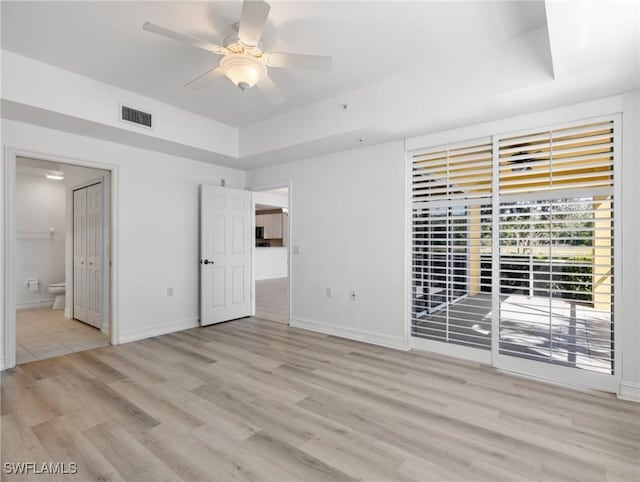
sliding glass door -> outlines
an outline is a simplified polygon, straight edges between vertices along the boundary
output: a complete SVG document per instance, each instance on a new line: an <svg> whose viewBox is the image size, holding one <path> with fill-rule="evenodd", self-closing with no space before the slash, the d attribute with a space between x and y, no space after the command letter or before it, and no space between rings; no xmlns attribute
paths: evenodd
<svg viewBox="0 0 640 482"><path fill-rule="evenodd" d="M491 362L497 367L569 383L613 390L617 374L615 311L616 238L615 233L616 190L614 166L617 118L607 118L540 130L494 137L488 141L454 145L415 154L412 160L412 306L411 331L413 339L491 351Z"/></svg>

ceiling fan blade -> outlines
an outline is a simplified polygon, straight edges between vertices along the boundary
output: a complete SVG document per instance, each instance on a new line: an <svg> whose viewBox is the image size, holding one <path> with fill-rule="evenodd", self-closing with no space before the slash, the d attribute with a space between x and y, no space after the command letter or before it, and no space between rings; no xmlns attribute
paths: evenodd
<svg viewBox="0 0 640 482"><path fill-rule="evenodd" d="M203 40L185 35L148 22L143 25L144 30L175 40L192 45L201 49L220 55L224 55L228 52L226 48Z"/></svg>
<svg viewBox="0 0 640 482"><path fill-rule="evenodd" d="M263 28L268 16L270 9L270 5L262 0L244 0L239 25L238 37L244 44L255 47L258 43L262 34Z"/></svg>
<svg viewBox="0 0 640 482"><path fill-rule="evenodd" d="M266 75L258 82L257 82L256 86L263 94L271 105L277 105L285 101L284 97L268 75Z"/></svg>
<svg viewBox="0 0 640 482"><path fill-rule="evenodd" d="M184 85L184 89L185 88L196 90L202 88L215 79L223 77L224 73L220 67L215 67L196 78Z"/></svg>
<svg viewBox="0 0 640 482"><path fill-rule="evenodd" d="M270 67L281 68L292 68L322 71L330 71L333 63L333 58L330 56L308 55L304 54L278 53L264 53L263 58L266 65Z"/></svg>

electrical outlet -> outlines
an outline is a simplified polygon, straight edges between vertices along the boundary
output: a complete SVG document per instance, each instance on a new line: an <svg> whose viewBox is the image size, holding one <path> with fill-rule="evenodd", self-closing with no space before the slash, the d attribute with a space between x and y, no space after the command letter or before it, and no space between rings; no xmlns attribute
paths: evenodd
<svg viewBox="0 0 640 482"><path fill-rule="evenodd" d="M356 299L356 293L355 291L351 291L350 293L350 297L352 301L355 301Z"/></svg>
<svg viewBox="0 0 640 482"><path fill-rule="evenodd" d="M332 293L331 288L326 288L326 296L327 298L331 298L332 297Z"/></svg>
<svg viewBox="0 0 640 482"><path fill-rule="evenodd" d="M173 297L174 295L174 288L170 287L168 288L167 289L167 296L169 297Z"/></svg>

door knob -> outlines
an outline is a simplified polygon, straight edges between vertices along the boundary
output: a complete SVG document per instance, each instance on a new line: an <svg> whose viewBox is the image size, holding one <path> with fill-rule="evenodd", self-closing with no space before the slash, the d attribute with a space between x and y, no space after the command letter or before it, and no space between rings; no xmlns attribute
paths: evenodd
<svg viewBox="0 0 640 482"><path fill-rule="evenodd" d="M205 261L201 261L201 263L206 265L210 264L214 264L214 261L210 261L207 259L203 260Z"/></svg>

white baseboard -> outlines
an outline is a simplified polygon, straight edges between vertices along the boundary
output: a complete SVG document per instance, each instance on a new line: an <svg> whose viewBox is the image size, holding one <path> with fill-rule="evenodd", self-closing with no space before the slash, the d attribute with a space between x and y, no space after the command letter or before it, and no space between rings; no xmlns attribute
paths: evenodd
<svg viewBox="0 0 640 482"><path fill-rule="evenodd" d="M64 317L67 319L72 319L72 314L71 309L69 309L65 308L64 313Z"/></svg>
<svg viewBox="0 0 640 482"><path fill-rule="evenodd" d="M158 336L192 328L199 326L198 319L189 319L180 321L170 322L144 329L121 333L117 342L119 344L127 343L152 337Z"/></svg>
<svg viewBox="0 0 640 482"><path fill-rule="evenodd" d="M394 337L360 329L346 327L333 324L291 317L290 326L335 336L400 350L409 350L409 340L399 337Z"/></svg>
<svg viewBox="0 0 640 482"><path fill-rule="evenodd" d="M34 300L24 301L16 301L16 310L32 309L43 308L50 308L53 306L54 298L49 298L45 299Z"/></svg>
<svg viewBox="0 0 640 482"><path fill-rule="evenodd" d="M629 401L640 402L640 384L622 381L620 384L618 395L618 398Z"/></svg>
<svg viewBox="0 0 640 482"><path fill-rule="evenodd" d="M4 357L0 357L0 371L4 371L6 367L5 361Z"/></svg>

